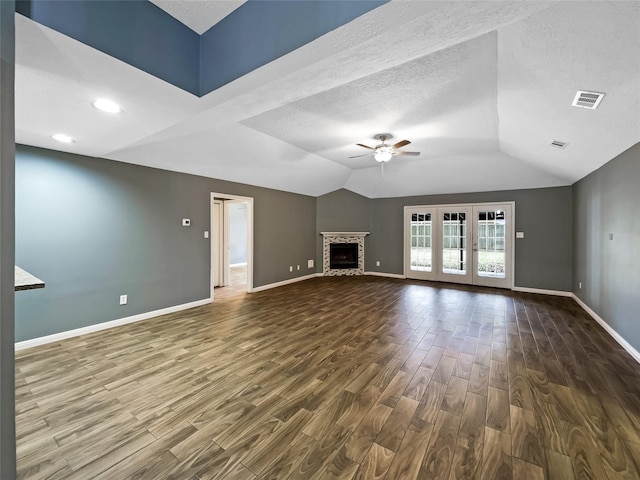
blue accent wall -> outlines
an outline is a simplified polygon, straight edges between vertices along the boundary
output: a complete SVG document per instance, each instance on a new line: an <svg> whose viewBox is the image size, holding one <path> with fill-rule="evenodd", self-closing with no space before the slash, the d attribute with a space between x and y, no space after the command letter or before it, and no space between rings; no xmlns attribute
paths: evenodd
<svg viewBox="0 0 640 480"><path fill-rule="evenodd" d="M389 0L314 1L254 0L245 3L201 36L200 63L200 77L201 95L208 93L298 48L372 10L385 3Z"/></svg>
<svg viewBox="0 0 640 480"><path fill-rule="evenodd" d="M390 0L327 0L315 1L249 0L201 36L147 0L18 0L16 7L17 12L33 20L112 56L195 95L202 96L294 50L384 4Z"/></svg>
<svg viewBox="0 0 640 480"><path fill-rule="evenodd" d="M66 1L31 0L17 2L16 11L39 23L114 57L195 95L199 95L199 50L200 36L196 33L149 1L130 0Z"/></svg>

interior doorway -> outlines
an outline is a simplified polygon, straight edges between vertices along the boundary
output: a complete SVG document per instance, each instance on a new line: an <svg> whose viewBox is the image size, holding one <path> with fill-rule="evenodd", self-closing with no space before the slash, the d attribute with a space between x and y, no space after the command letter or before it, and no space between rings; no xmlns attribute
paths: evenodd
<svg viewBox="0 0 640 480"><path fill-rule="evenodd" d="M514 223L514 202L496 203L449 205L415 206L405 207L405 277L410 278L488 286L511 289L513 285L514 257L513 247Z"/></svg>
<svg viewBox="0 0 640 480"><path fill-rule="evenodd" d="M218 298L252 291L253 281L253 199L249 197L241 197L224 194L211 193L211 282L212 298Z"/></svg>

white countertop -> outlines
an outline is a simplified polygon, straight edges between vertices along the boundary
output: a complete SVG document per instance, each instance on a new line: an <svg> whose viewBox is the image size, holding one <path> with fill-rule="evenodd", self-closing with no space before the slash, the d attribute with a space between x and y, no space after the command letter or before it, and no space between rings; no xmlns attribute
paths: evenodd
<svg viewBox="0 0 640 480"><path fill-rule="evenodd" d="M29 273L17 266L15 266L15 291L41 288L45 288L45 283L41 280L33 275Z"/></svg>

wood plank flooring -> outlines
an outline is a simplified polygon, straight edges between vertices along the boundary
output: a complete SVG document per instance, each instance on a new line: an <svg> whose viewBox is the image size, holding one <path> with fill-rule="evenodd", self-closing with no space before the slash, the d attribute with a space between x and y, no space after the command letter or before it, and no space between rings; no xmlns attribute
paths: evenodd
<svg viewBox="0 0 640 480"><path fill-rule="evenodd" d="M20 479L303 479L444 479L619 480L640 478L640 371L638 364L571 299L489 289L372 277L323 277L263 292L221 299L213 304L20 352L16 356L17 452Z"/></svg>
<svg viewBox="0 0 640 480"><path fill-rule="evenodd" d="M230 266L230 271L229 284L222 287L215 287L214 292L214 297L215 301L234 296L247 292L247 264L242 264L240 265L234 265Z"/></svg>

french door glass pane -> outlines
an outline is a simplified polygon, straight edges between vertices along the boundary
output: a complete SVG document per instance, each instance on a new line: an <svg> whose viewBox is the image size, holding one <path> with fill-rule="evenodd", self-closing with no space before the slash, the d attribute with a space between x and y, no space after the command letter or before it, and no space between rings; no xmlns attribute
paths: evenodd
<svg viewBox="0 0 640 480"><path fill-rule="evenodd" d="M467 232L466 213L462 212L447 212L443 214L442 261L442 273L465 275L467 272L467 255L466 248Z"/></svg>
<svg viewBox="0 0 640 480"><path fill-rule="evenodd" d="M411 236L410 269L416 271L432 272L432 218L430 213L413 213L411 219Z"/></svg>
<svg viewBox="0 0 640 480"><path fill-rule="evenodd" d="M495 210L493 211L483 211L479 212L478 220L478 235L477 242L478 268L477 275L485 277L500 278L505 278L506 272L505 263L506 263L505 240L505 212L501 210Z"/></svg>

